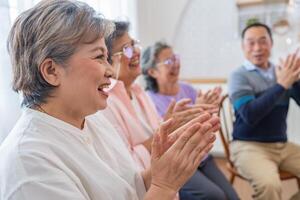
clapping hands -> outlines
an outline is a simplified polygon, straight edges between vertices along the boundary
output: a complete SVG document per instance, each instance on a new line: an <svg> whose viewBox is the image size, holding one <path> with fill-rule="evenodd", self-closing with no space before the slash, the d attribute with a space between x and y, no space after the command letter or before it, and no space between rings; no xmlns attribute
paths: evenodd
<svg viewBox="0 0 300 200"><path fill-rule="evenodd" d="M285 59L281 59L280 62L279 66L276 67L276 71L277 83L284 87L286 89L287 89L295 82L299 80L300 74L300 59L298 54L299 52L299 48L293 53L288 55Z"/></svg>
<svg viewBox="0 0 300 200"><path fill-rule="evenodd" d="M213 132L219 129L219 120L217 117L213 117L209 114L202 114L171 133L169 133L170 129L174 122L170 119L162 124L158 132L154 137L152 145L151 164L151 172L152 176L151 187L155 187L175 194L184 183L190 178L197 168L203 158L209 151L212 147L215 140L215 136Z"/></svg>
<svg viewBox="0 0 300 200"><path fill-rule="evenodd" d="M171 102L168 107L167 111L164 117L164 121L166 121L171 118L172 118L173 122L172 131L176 130L179 127L194 119L200 115L204 113L208 113L212 115L218 112L218 106L214 105L206 104L197 104L191 105L191 99L185 98L186 99L182 99L176 103L175 104L175 100L171 101Z"/></svg>
<svg viewBox="0 0 300 200"><path fill-rule="evenodd" d="M198 95L196 100L196 104L208 104L219 105L221 101L222 97L221 92L222 94L222 88L220 87L215 87L215 88L204 93L200 90L199 89Z"/></svg>

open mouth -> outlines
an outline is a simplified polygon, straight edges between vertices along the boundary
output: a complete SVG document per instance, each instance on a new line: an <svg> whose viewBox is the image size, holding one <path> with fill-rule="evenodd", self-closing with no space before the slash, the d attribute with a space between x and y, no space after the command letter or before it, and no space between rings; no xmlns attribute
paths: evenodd
<svg viewBox="0 0 300 200"><path fill-rule="evenodd" d="M130 67L135 67L139 66L140 62L139 57L136 57L132 58L129 64Z"/></svg>
<svg viewBox="0 0 300 200"><path fill-rule="evenodd" d="M110 89L109 85L110 87L110 83L106 83L104 84L103 84L98 87L98 91L105 96L108 96L108 92Z"/></svg>

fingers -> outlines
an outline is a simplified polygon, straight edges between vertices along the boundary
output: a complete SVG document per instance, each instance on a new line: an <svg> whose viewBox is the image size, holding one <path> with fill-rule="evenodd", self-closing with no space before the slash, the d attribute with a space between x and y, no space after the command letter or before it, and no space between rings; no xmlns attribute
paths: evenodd
<svg viewBox="0 0 300 200"><path fill-rule="evenodd" d="M197 94L197 97L201 97L202 95L202 90L199 90Z"/></svg>
<svg viewBox="0 0 300 200"><path fill-rule="evenodd" d="M179 124L178 128L171 133L169 135L169 139L170 141L174 141L178 139L184 131L194 124L196 123L200 123L201 124L207 121L211 118L211 115L208 113L201 113L201 114L193 119L187 122L183 125ZM177 121L176 122L177 124Z"/></svg>
<svg viewBox="0 0 300 200"><path fill-rule="evenodd" d="M281 64L275 67L275 72L277 79L279 75L282 70L282 66L285 66Z"/></svg>
<svg viewBox="0 0 300 200"><path fill-rule="evenodd" d="M206 147L203 148L205 149L202 149L195 151L195 155L192 155L197 158L193 159L192 157L194 167L198 167L204 157L205 156L206 156L213 147L213 143L209 143Z"/></svg>
<svg viewBox="0 0 300 200"><path fill-rule="evenodd" d="M298 68L297 64L298 60L298 56L299 48L292 54L291 65L290 67L293 69L294 69Z"/></svg>
<svg viewBox="0 0 300 200"><path fill-rule="evenodd" d="M220 95L222 92L223 91L221 86L219 86L218 85L217 90L219 93Z"/></svg>
<svg viewBox="0 0 300 200"><path fill-rule="evenodd" d="M220 97L220 95L222 91L221 87L216 87L211 90L209 90L200 97L198 95L199 99L197 99L197 103L200 104L198 103L203 104L201 103L211 104L217 102L218 102L218 101Z"/></svg>
<svg viewBox="0 0 300 200"><path fill-rule="evenodd" d="M205 112L206 113L203 113L196 118L194 119L198 122L203 123L207 121L212 117L209 113Z"/></svg>
<svg viewBox="0 0 300 200"><path fill-rule="evenodd" d="M156 160L160 158L162 150L162 146L160 141L160 137L159 134L154 134L153 137L153 139L151 147L152 151L151 152L151 158L152 160Z"/></svg>
<svg viewBox="0 0 300 200"><path fill-rule="evenodd" d="M218 86L214 88L213 91L215 93L219 95L221 95L222 91L222 88L219 86Z"/></svg>
<svg viewBox="0 0 300 200"><path fill-rule="evenodd" d="M283 58L279 58L279 66L277 67L281 67L280 68L284 66L285 64L285 60Z"/></svg>
<svg viewBox="0 0 300 200"><path fill-rule="evenodd" d="M208 98L207 102L213 104L213 102L214 102L219 99L220 94L217 92L212 92Z"/></svg>
<svg viewBox="0 0 300 200"><path fill-rule="evenodd" d="M201 103L199 104L195 104L190 107L191 108L197 108L201 109L205 111L209 111L207 110L218 108L217 106L212 104L207 104Z"/></svg>
<svg viewBox="0 0 300 200"><path fill-rule="evenodd" d="M191 156L193 160L194 158L195 160L195 155L190 155L196 152L195 151L198 153L202 150L212 141L213 137L215 137L214 134L205 134L210 130L212 126L210 124L206 123L199 128L196 133L191 136L185 143L183 147L181 149L183 150L180 152L180 156L184 157L185 156Z"/></svg>
<svg viewBox="0 0 300 200"><path fill-rule="evenodd" d="M194 113L196 114L192 114L185 117L180 118L180 120L176 120L176 124L178 125L174 126L173 132L174 131L178 128L184 125L190 121L196 118L201 114L199 113Z"/></svg>
<svg viewBox="0 0 300 200"><path fill-rule="evenodd" d="M173 111L175 107L176 103L174 99L173 98L168 106L166 113L164 116L164 120L169 120L167 119L171 118Z"/></svg>
<svg viewBox="0 0 300 200"><path fill-rule="evenodd" d="M199 114L204 111L200 108L191 108L187 110L186 110L176 113L176 116L184 118L184 117L188 117L188 116L196 114Z"/></svg>
<svg viewBox="0 0 300 200"><path fill-rule="evenodd" d="M282 61L284 60L280 58L280 65L285 68L292 69L297 68L297 67L299 48L297 48L295 52L291 54L288 55L284 61Z"/></svg>
<svg viewBox="0 0 300 200"><path fill-rule="evenodd" d="M189 98L185 98L180 100L176 103L176 106L183 107L188 104L192 102L193 101Z"/></svg>
<svg viewBox="0 0 300 200"><path fill-rule="evenodd" d="M211 90L208 90L205 94L204 92L203 98L205 101L206 103L209 96L210 96Z"/></svg>
<svg viewBox="0 0 300 200"><path fill-rule="evenodd" d="M295 80L299 80L300 70L300 66L294 73L293 76L297 79Z"/></svg>
<svg viewBox="0 0 300 200"><path fill-rule="evenodd" d="M154 155L155 155L154 158L156 158L161 155L162 155L165 150L169 146L168 135L173 124L173 120L172 118L164 122L162 122L159 128L157 133L155 134L154 134L152 143L151 148L151 154L152 154L154 149L152 148L156 148Z"/></svg>
<svg viewBox="0 0 300 200"><path fill-rule="evenodd" d="M166 143L168 136L168 134L171 132L168 130L171 130L173 124L173 120L172 118L164 122L162 122L158 130L158 135L159 133L161 143L164 144Z"/></svg>
<svg viewBox="0 0 300 200"><path fill-rule="evenodd" d="M183 132L179 137L171 148L170 148L171 150L181 152L181 151L185 146L186 144L190 139L198 130L201 126L199 123L196 123L194 124L185 130Z"/></svg>
<svg viewBox="0 0 300 200"><path fill-rule="evenodd" d="M291 68L292 60L292 56L293 55L289 54L286 59L284 63L284 67L287 68Z"/></svg>
<svg viewBox="0 0 300 200"><path fill-rule="evenodd" d="M218 113L219 109L220 108L216 107L212 109L208 109L204 111L212 115Z"/></svg>
<svg viewBox="0 0 300 200"><path fill-rule="evenodd" d="M189 158L192 162L195 168L196 167L200 164L200 163L204 156L210 151L213 146L213 142L214 142L216 138L215 134L211 133L208 128L208 130L204 133L203 134L201 140L197 146L189 153Z"/></svg>
<svg viewBox="0 0 300 200"><path fill-rule="evenodd" d="M210 131L213 132L215 132L219 130L221 126L219 117L215 116L214 116L207 122L209 123L213 126L212 127Z"/></svg>
<svg viewBox="0 0 300 200"><path fill-rule="evenodd" d="M204 111L212 114L214 113L218 113L219 107L218 105L214 104L199 104L198 106L204 110Z"/></svg>
<svg viewBox="0 0 300 200"><path fill-rule="evenodd" d="M188 109L189 109L189 105L192 101L192 100L188 98L183 98L185 99L182 99L177 102L173 111L175 112L182 111Z"/></svg>
<svg viewBox="0 0 300 200"><path fill-rule="evenodd" d="M172 116L173 122L173 124L170 129L169 133L173 132L174 131L178 128L200 115L202 113L202 109L196 108L191 108L193 109L184 110L186 111L177 112Z"/></svg>

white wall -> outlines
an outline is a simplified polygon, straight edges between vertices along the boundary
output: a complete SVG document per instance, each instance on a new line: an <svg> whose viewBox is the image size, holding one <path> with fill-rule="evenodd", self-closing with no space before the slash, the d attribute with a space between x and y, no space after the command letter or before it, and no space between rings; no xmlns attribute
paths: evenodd
<svg viewBox="0 0 300 200"><path fill-rule="evenodd" d="M186 2L189 2L185 0L138 0L137 3L138 28L139 38L144 46L151 44L156 40L165 39L170 43L173 38L173 36L176 31L176 27L179 19L185 7Z"/></svg>

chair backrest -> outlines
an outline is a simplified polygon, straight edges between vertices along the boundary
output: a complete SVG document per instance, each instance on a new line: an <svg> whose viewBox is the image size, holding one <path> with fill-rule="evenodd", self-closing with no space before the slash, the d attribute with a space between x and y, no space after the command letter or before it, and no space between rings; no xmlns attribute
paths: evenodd
<svg viewBox="0 0 300 200"><path fill-rule="evenodd" d="M221 125L221 127L219 131L221 140L224 148L225 155L227 162L229 165L230 169L234 169L230 172L238 173L234 171L235 168L233 163L230 159L230 150L229 146L232 139L233 124L235 120L234 111L228 95L225 95L222 99L221 101L219 110L218 115L220 119ZM299 190L300 188L300 178L288 172L279 170L280 175L280 179L282 180L286 180L294 178L298 179L297 180ZM234 179L234 175L230 178L230 182L233 183ZM245 179L245 178L238 174L234 174L237 175L241 178Z"/></svg>
<svg viewBox="0 0 300 200"><path fill-rule="evenodd" d="M231 136L233 128L233 124L235 119L234 115L234 111L228 95L225 95L222 99L219 110L218 115L220 119L221 125L220 132L219 130L221 140L222 142L226 158L230 163L233 166L230 160L230 150L229 145L232 139L232 136Z"/></svg>

